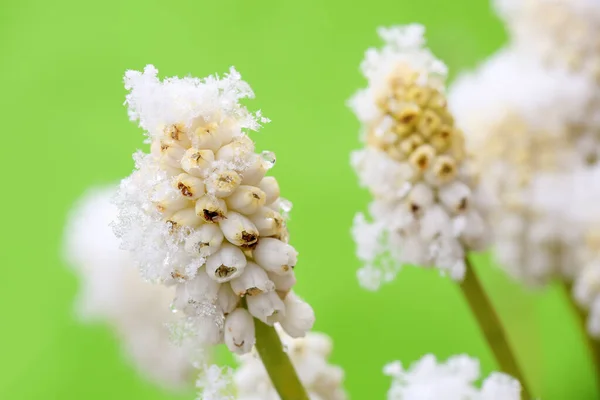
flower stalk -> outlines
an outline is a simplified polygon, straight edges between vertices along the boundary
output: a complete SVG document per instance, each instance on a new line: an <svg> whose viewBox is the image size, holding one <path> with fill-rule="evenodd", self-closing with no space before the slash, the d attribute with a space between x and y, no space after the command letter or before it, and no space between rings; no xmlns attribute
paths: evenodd
<svg viewBox="0 0 600 400"><path fill-rule="evenodd" d="M295 370L286 352L284 351L282 342L274 327L270 326L255 318L255 322L256 342L255 346L273 385L277 392L281 400L309 400L307 393L299 379Z"/></svg>
<svg viewBox="0 0 600 400"><path fill-rule="evenodd" d="M596 340L588 333L587 326L588 313L577 304L574 299L572 293L572 284L562 280L561 285L568 301L570 307L576 316L578 324L585 338L585 344L594 364L594 371L596 378L597 384L600 388L600 342Z"/></svg>
<svg viewBox="0 0 600 400"><path fill-rule="evenodd" d="M466 270L464 279L460 285L463 294L493 354L502 372L509 374L521 382L522 388L523 398L528 399L532 398L531 394L510 344L503 326L494 308L484 290L480 282L468 257L465 257Z"/></svg>

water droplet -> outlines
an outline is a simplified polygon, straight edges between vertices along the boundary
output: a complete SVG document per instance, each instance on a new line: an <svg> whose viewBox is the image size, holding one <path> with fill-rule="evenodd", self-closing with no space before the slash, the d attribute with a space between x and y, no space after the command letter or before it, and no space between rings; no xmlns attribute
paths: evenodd
<svg viewBox="0 0 600 400"><path fill-rule="evenodd" d="M261 153L261 157L266 164L267 169L268 169L272 168L275 164L276 160L276 157L274 153L270 151L264 151Z"/></svg>
<svg viewBox="0 0 600 400"><path fill-rule="evenodd" d="M170 309L172 313L177 313L178 311L178 310L175 305L175 304L174 300L170 305Z"/></svg>

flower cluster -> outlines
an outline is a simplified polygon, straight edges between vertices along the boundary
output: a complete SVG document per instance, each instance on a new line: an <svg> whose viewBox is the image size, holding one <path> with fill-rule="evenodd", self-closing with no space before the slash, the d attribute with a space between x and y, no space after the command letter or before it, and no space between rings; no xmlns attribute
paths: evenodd
<svg viewBox="0 0 600 400"><path fill-rule="evenodd" d="M343 371L340 367L328 364L327 360L332 350L332 341L326 334L311 332L302 338L293 338L287 335L279 328L278 333L296 371L311 400L346 400L347 396L342 387ZM239 357L240 367L236 370L234 379L238 390L238 400L278 400L279 398L257 354L253 352Z"/></svg>
<svg viewBox="0 0 600 400"><path fill-rule="evenodd" d="M480 377L480 369L478 361L465 355L456 356L452 357L445 362L439 363L433 355L426 355L407 370L403 368L401 363L397 361L387 365L384 369L384 373L392 378L392 384L387 395L387 400L436 400L440 399L449 400L521 400L521 387L518 381L507 375L500 373L493 373L483 381L481 388L476 387L475 383Z"/></svg>
<svg viewBox="0 0 600 400"><path fill-rule="evenodd" d="M275 163L275 156L269 152L257 153L245 130L256 130L265 119L249 112L239 103L240 99L254 97L251 89L234 69L222 78L210 77L204 80L193 78L168 78L161 82L154 67L148 65L143 72L127 71L124 84L129 91L126 101L131 119L137 120L146 131L151 148L150 155L139 152L135 155L136 169L131 176L121 182L118 199L120 214L114 229L126 248L131 251L145 278L177 287L173 308L188 316L184 323L175 327L175 333L194 336L203 344L225 343L231 351L242 354L250 351L255 341L254 317L269 325L279 322L290 335L301 336L311 328L314 318L312 309L291 291L296 281L293 269L297 260L297 251L289 244L285 218L291 204L281 197L277 180L265 174Z"/></svg>
<svg viewBox="0 0 600 400"><path fill-rule="evenodd" d="M376 289L382 281L392 280L398 267L405 263L436 267L461 281L465 270L465 250L485 248L487 240L480 195L476 192L476 178L472 172L465 151L463 132L455 126L454 119L449 110L445 93L446 67L424 47L423 28L420 24L379 30L386 46L379 50L370 48L362 65L363 72L368 81L368 87L358 92L349 103L361 122L366 148L353 153L352 162L362 184L370 190L375 198L369 209L374 221L370 223L362 213L356 217L353 231L358 247L358 255L367 265L358 272L361 283L368 288Z"/></svg>
<svg viewBox="0 0 600 400"><path fill-rule="evenodd" d="M79 277L81 287L77 302L77 310L80 317L87 321L96 321L108 324L119 338L132 362L149 379L163 386L176 389L188 386L191 382L193 371L190 361L190 348L175 346L170 339L170 334L164 323L175 321L176 316L168 310L175 289L142 281L128 252L119 249L119 244L109 225L117 214L117 208L110 202L116 191L116 187L105 187L91 190L83 196L71 213L67 222L65 241L65 258Z"/></svg>
<svg viewBox="0 0 600 400"><path fill-rule="evenodd" d="M507 23L512 40L517 46L518 50L527 53L532 53L547 65L556 66L574 71L582 71L600 80L600 4L595 0L494 0L498 12Z"/></svg>

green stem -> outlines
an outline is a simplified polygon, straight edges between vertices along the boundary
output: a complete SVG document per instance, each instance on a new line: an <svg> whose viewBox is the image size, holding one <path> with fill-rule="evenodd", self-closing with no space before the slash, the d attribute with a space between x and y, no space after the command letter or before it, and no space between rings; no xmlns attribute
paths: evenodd
<svg viewBox="0 0 600 400"><path fill-rule="evenodd" d="M266 325L262 321L255 319L256 342L255 346L273 385L278 393L281 400L310 400L297 375L295 370L288 356L283 349L281 341L274 327Z"/></svg>
<svg viewBox="0 0 600 400"><path fill-rule="evenodd" d="M572 284L567 282L562 282L562 287L568 300L570 307L577 316L578 324L585 338L586 346L589 352L593 362L595 371L595 374L598 386L600 387L600 342L589 335L587 329L587 323L588 313L576 303L572 295Z"/></svg>
<svg viewBox="0 0 600 400"><path fill-rule="evenodd" d="M522 387L522 393L525 399L530 399L532 398L526 382L512 350L502 324L494 308L484 290L468 258L465 258L466 268L466 273L463 281L460 286L470 308L475 317L482 332L502 372L509 374L520 382Z"/></svg>

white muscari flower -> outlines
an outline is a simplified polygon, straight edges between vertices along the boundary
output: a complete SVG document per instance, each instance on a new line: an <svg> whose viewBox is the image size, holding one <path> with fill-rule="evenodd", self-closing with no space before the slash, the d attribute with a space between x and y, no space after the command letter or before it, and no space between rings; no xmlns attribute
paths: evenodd
<svg viewBox="0 0 600 400"><path fill-rule="evenodd" d="M484 380L481 389L474 385L480 377L480 367L478 361L465 355L451 357L445 362L438 362L434 356L429 354L417 361L408 369L404 369L399 360L385 366L384 373L392 378L392 383L387 395L387 400L436 400L440 399L449 400L521 400L521 387L518 381L507 375L500 373L494 373Z"/></svg>
<svg viewBox="0 0 600 400"><path fill-rule="evenodd" d="M467 148L481 177L480 186L491 200L488 215L494 239L495 255L500 265L516 278L531 285L542 285L555 276L572 278L577 263L573 249L577 243L577 234L567 228L550 213L534 205L537 189L532 184L539 175L561 174L597 162L600 146L600 119L587 108L594 96L595 87L586 77L555 68L548 68L533 58L525 57L508 47L495 54L474 72L460 76L450 90L449 103L460 127L465 131ZM569 194L556 186L549 186L544 190L549 199L565 199ZM472 225L483 225L470 215ZM592 145L580 146L591 141Z"/></svg>
<svg viewBox="0 0 600 400"><path fill-rule="evenodd" d="M117 209L110 201L115 194L116 186L91 189L80 200L69 216L65 234L65 258L79 278L81 287L76 302L78 315L82 320L106 323L117 335L125 352L132 363L146 378L159 385L173 389L181 389L191 384L193 370L189 357L190 349L184 346L178 347L171 342L165 323L175 321L176 317L169 308L174 295L174 288L145 282L141 279L129 253L119 249L119 243L109 226L117 214Z"/></svg>
<svg viewBox="0 0 600 400"><path fill-rule="evenodd" d="M290 203L281 198L277 179L265 175L274 163L275 157L271 152L256 153L253 141L247 136L247 130L257 130L261 122L266 122L259 112L252 114L238 101L254 96L250 88L233 68L223 77L212 76L202 80L190 77L159 80L155 67L147 66L143 72L127 71L125 78L129 114L146 132L151 148L151 154L135 153L136 168L132 175L122 181L116 201L119 209L118 220L114 223L115 231L147 280L176 286L174 309L185 316L170 328L175 338L185 343L191 339L198 343L210 345L224 343L233 351L240 353L249 351L254 340L254 317L270 325L285 316L285 323L295 335L303 334L311 328L314 318L309 304L286 300L295 280L285 280L280 291L269 278L268 273L291 274L298 258L295 249L289 244L285 218L279 211L289 212ZM286 316L286 304L290 305L292 312Z"/></svg>
<svg viewBox="0 0 600 400"><path fill-rule="evenodd" d="M429 267L436 267L456 280L462 280L465 270L464 258L466 250L482 250L487 244L488 236L483 215L482 198L477 189L476 181L465 152L463 134L455 125L453 116L448 109L445 92L446 67L425 48L424 29L419 24L378 30L385 43L383 49L369 49L361 66L368 83L367 88L360 91L351 99L350 105L363 125L362 137L367 147L352 154L351 161L362 185L369 189L375 198L369 208L373 222L360 213L355 219L355 225L352 231L357 245L357 254L365 265L357 274L362 285L369 289L377 289L381 283L393 280L401 264L413 264Z"/></svg>
<svg viewBox="0 0 600 400"><path fill-rule="evenodd" d="M304 338L291 338L276 324L281 339L301 382L307 391L310 400L346 400L347 396L342 386L344 375L343 371L340 367L329 364L327 360L331 352L332 346L331 339L325 334L313 332L308 332ZM238 393L237 400L280 400L257 353L253 352L239 357L239 367L235 372L234 378Z"/></svg>
<svg viewBox="0 0 600 400"><path fill-rule="evenodd" d="M525 54L537 57L546 64L585 73L600 80L600 3L595 0L495 0L494 3L499 14L507 23L512 45Z"/></svg>

